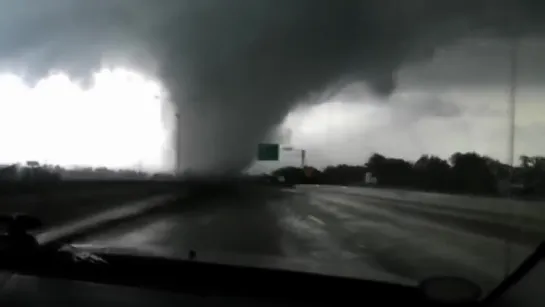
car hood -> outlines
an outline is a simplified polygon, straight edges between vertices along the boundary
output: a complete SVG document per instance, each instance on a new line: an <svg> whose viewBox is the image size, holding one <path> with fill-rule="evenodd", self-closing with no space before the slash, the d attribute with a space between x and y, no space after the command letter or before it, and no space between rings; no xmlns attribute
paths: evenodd
<svg viewBox="0 0 545 307"><path fill-rule="evenodd" d="M386 282L410 286L416 286L418 281L394 274L369 263L353 260L333 261L328 261L323 259L303 258L288 258L264 255L238 254L221 252L195 251L196 255L194 261L249 267L285 270L290 271L312 273L333 276L345 277ZM101 244L75 243L70 245L79 250L91 253L105 254L138 256L145 257L158 257L176 260L189 259L189 250L184 254L157 249L132 247L110 246Z"/></svg>

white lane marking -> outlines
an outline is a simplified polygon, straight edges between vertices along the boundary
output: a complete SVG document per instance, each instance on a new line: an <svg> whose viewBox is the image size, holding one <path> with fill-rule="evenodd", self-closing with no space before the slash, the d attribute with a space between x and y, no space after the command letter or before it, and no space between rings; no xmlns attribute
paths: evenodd
<svg viewBox="0 0 545 307"><path fill-rule="evenodd" d="M325 222L324 222L318 218L312 215L308 215L308 219L309 219L321 225L325 225Z"/></svg>

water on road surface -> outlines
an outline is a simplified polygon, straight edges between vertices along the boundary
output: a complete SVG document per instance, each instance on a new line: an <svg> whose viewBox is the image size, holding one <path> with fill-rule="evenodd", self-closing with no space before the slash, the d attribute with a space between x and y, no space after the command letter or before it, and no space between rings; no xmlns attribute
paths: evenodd
<svg viewBox="0 0 545 307"><path fill-rule="evenodd" d="M266 267L274 267L404 283L416 283L424 278L436 275L450 275L467 277L481 285L485 291L490 290L504 278L507 259L511 270L533 251L541 237L537 230L526 236L514 233L512 226L493 219L480 219L461 213L446 213L431 209L416 208L397 200L387 200L348 193L342 188L300 187L293 190L250 189L227 195L179 203L176 208L125 223L83 239L77 243L129 249L155 255L186 258L189 250L197 251L197 259ZM506 242L510 243L509 256L506 258Z"/></svg>

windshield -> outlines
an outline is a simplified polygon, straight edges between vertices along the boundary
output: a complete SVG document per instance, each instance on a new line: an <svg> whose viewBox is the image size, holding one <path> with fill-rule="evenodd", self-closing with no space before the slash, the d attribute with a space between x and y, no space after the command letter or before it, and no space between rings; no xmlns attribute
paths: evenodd
<svg viewBox="0 0 545 307"><path fill-rule="evenodd" d="M0 200L2 213L24 212L37 217L45 224L38 232L42 240L77 234L76 244L186 259L189 254L203 260L297 270L413 284L433 275L464 276L490 291L545 238L545 145L540 141L545 132L543 92L545 77L545 44L539 4L478 1L471 5L431 1L329 1L325 0L275 1L49 1L42 3L3 0L0 18Z"/></svg>

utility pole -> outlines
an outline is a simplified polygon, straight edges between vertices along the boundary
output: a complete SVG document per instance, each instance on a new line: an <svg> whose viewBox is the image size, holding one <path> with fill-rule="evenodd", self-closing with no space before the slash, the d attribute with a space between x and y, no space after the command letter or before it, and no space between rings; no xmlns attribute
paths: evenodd
<svg viewBox="0 0 545 307"><path fill-rule="evenodd" d="M181 166L180 160L181 144L180 120L180 116L178 112L176 112L175 117L175 139L174 160L174 168L175 166L174 173L175 175L179 175Z"/></svg>
<svg viewBox="0 0 545 307"><path fill-rule="evenodd" d="M510 81L508 105L509 117L509 135L508 150L509 176L508 181L509 185L508 192L508 197L511 198L513 182L514 180L515 154L514 155L515 145L515 131L516 109L516 100L518 76L518 54L519 42L516 31L512 29L513 31L510 43ZM512 252L510 242L506 239L504 243L505 252L504 273L506 277L509 276L511 269L511 264ZM513 217L515 225L518 220L513 203L508 207L510 208L509 213Z"/></svg>
<svg viewBox="0 0 545 307"><path fill-rule="evenodd" d="M511 181L512 179L512 172L515 162L515 156L514 152L515 146L515 132L516 110L516 96L517 92L518 72L518 40L516 36L513 36L511 44L510 57L510 79L509 102L509 132L508 155L509 163L511 167Z"/></svg>

